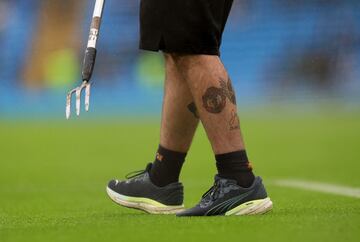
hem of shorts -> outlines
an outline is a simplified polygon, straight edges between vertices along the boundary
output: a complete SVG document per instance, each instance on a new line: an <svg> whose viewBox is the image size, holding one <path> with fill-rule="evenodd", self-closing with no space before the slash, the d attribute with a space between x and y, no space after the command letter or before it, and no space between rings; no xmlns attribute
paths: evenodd
<svg viewBox="0 0 360 242"><path fill-rule="evenodd" d="M188 55L213 55L220 56L220 52L218 48L217 47L206 49L199 50L195 50L191 47L185 47L180 49L168 48L163 48L165 49L150 47L151 46L140 45L140 47L139 47L141 50L157 52L161 51L165 53L172 53Z"/></svg>

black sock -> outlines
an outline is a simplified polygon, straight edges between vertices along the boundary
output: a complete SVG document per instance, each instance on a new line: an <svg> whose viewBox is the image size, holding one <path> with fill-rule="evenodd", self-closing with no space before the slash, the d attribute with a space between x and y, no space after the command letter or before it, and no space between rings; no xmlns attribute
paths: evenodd
<svg viewBox="0 0 360 242"><path fill-rule="evenodd" d="M169 150L159 145L155 160L153 164L149 173L151 181L157 186L162 187L175 182L178 182L181 169L186 157L186 153L183 153Z"/></svg>
<svg viewBox="0 0 360 242"><path fill-rule="evenodd" d="M236 180L239 186L244 187L250 187L252 184L255 178L245 150L239 150L241 151L230 152L232 153L220 154L215 156L216 160L216 164L218 171L219 176L223 178L231 179Z"/></svg>

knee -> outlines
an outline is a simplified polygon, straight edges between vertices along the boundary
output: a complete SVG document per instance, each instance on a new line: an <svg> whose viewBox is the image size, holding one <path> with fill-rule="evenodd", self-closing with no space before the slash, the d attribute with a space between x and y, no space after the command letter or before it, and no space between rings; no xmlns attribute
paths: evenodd
<svg viewBox="0 0 360 242"><path fill-rule="evenodd" d="M182 60L181 55L173 53L164 53L165 65L167 69L173 69L182 70Z"/></svg>
<svg viewBox="0 0 360 242"><path fill-rule="evenodd" d="M165 53L165 60L174 64L178 69L183 70L189 69L192 66L196 65L196 63L200 63L202 56L200 55L178 54L180 53Z"/></svg>
<svg viewBox="0 0 360 242"><path fill-rule="evenodd" d="M177 65L178 65L184 62L185 61L187 60L186 55L175 53L167 53L163 54L165 55L165 60L171 62L172 62Z"/></svg>

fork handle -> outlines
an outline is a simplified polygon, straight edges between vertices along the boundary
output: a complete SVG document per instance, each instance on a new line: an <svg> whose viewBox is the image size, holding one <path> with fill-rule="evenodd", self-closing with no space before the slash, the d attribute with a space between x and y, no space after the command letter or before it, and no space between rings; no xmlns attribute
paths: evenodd
<svg viewBox="0 0 360 242"><path fill-rule="evenodd" d="M87 46L85 53L82 70L82 77L83 81L89 82L91 78L94 68L97 50L96 51L96 46L100 28L101 24L103 10L105 2L105 0L96 0L94 10L93 16L91 24L89 36Z"/></svg>
<svg viewBox="0 0 360 242"><path fill-rule="evenodd" d="M82 73L82 77L83 81L89 82L90 80L94 69L97 51L96 48L91 47L87 47L84 58L83 62Z"/></svg>

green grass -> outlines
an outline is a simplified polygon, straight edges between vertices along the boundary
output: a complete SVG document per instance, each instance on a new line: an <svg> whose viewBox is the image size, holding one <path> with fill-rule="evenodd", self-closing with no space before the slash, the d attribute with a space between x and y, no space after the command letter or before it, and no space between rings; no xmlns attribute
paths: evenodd
<svg viewBox="0 0 360 242"><path fill-rule="evenodd" d="M314 114L290 116L243 115L242 125L250 156L255 166L256 173L262 176L275 206L273 212L263 216L192 218L177 218L173 216L153 216L120 207L111 202L106 196L105 187L108 180L114 177L122 178L126 173L143 168L147 162L152 160L157 146L159 129L155 121L119 122L120 118L109 121L97 121L73 120L69 122L14 122L6 121L0 122L0 241L127 241L198 241L202 240L247 241L358 241L360 237L360 199L278 187L270 182L279 178L297 178L360 187L360 114L349 114L319 115ZM194 205L211 184L215 170L214 161L204 132L200 129L196 136L181 177L185 187L185 205Z"/></svg>

